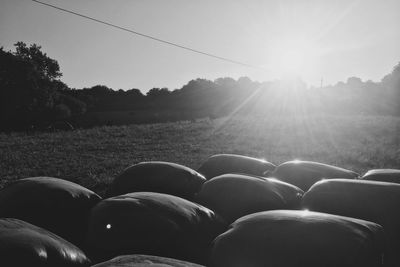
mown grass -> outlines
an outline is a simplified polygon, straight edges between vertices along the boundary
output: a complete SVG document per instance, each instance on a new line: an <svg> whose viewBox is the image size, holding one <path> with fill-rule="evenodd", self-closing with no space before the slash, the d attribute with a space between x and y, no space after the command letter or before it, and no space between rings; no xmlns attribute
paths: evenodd
<svg viewBox="0 0 400 267"><path fill-rule="evenodd" d="M244 117L224 118L212 121L184 122L158 124L102 127L65 132L28 134L22 133L0 134L0 188L14 179L36 176L50 176L71 180L102 194L113 178L125 168L132 164L143 161L158 160L175 162L196 169L210 156L217 153L234 153L263 158L276 164L292 159L313 160L347 168L362 174L371 168L400 168L400 118L392 117L360 116L350 116L344 117L324 116L266 117Z"/></svg>

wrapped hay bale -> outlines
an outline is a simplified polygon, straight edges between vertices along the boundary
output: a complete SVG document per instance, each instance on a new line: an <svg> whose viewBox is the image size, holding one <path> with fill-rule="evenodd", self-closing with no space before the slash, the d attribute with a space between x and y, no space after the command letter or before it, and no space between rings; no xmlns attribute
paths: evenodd
<svg viewBox="0 0 400 267"><path fill-rule="evenodd" d="M334 179L317 182L303 197L302 206L307 209L315 211L323 212L362 219L380 224L384 228L386 239L386 246L387 248L385 258L388 266L400 266L400 184L361 180Z"/></svg>
<svg viewBox="0 0 400 267"><path fill-rule="evenodd" d="M79 246L83 244L87 229L87 219L91 209L101 198L92 191L72 182L56 178L48 177L33 177L18 180L8 186L0 191L0 217L7 217L20 219L46 229Z"/></svg>
<svg viewBox="0 0 400 267"><path fill-rule="evenodd" d="M374 223L357 219L315 212L286 210L278 210L255 213L241 218L234 222L228 230L215 239L212 250L210 267L237 267L241 266L258 267L322 267L361 267L373 267L382 266L382 258L384 247L384 239L382 227Z"/></svg>
<svg viewBox="0 0 400 267"><path fill-rule="evenodd" d="M226 228L213 211L184 199L171 195L149 192L138 192L123 195L103 200L92 209L87 242L90 253L95 260L105 260L119 255L136 254L144 254L168 257L200 263L204 262L210 245L213 239Z"/></svg>
<svg viewBox="0 0 400 267"><path fill-rule="evenodd" d="M55 266L59 267L88 266L91 262L82 251L71 243L48 231L23 221L16 219L8 218L0 219L0 266L21 267L29 266L40 267L44 267Z"/></svg>
<svg viewBox="0 0 400 267"><path fill-rule="evenodd" d="M151 162L142 162L131 166L124 170L121 174L116 177L110 186L108 193L110 196L114 196L136 192L153 192L169 194L191 200L200 189L205 180L203 176L197 172L187 167L178 164L167 162L153 161Z"/></svg>
<svg viewBox="0 0 400 267"><path fill-rule="evenodd" d="M278 209L296 209L300 207L301 199L304 192L300 189L290 184L274 179L255 177L237 174L225 174L214 178L206 182L197 196L196 201L202 205L207 207L219 214L227 223L231 223L242 216L257 212Z"/></svg>
<svg viewBox="0 0 400 267"><path fill-rule="evenodd" d="M267 161L260 159L240 155L230 154L218 154L212 156L205 161L200 167L198 171L202 174L208 179L224 174L233 173L238 173L254 175L261 176L266 172L272 171L275 169L275 165Z"/></svg>
<svg viewBox="0 0 400 267"><path fill-rule="evenodd" d="M268 173L270 177L274 177L285 182L292 184L306 191L314 184L319 181L323 179L341 178L350 179L356 179L360 175L355 172L338 167L326 164L316 162L308 161L302 161L296 160L294 161L290 161L280 164L272 173Z"/></svg>

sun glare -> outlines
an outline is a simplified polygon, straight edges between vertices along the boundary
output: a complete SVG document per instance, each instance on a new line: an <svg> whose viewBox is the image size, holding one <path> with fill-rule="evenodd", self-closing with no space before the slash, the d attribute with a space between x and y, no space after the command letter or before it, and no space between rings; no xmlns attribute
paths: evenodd
<svg viewBox="0 0 400 267"><path fill-rule="evenodd" d="M274 66L277 66L277 69L281 77L292 76L302 77L310 75L315 74L316 69L315 65L319 55L320 50L316 44L311 41L304 40L300 41L296 40L290 40L279 44L279 46L274 49L276 53L274 59Z"/></svg>
<svg viewBox="0 0 400 267"><path fill-rule="evenodd" d="M309 214L310 216L310 211L307 209L303 209L301 212L301 216L304 217L308 216Z"/></svg>
<svg viewBox="0 0 400 267"><path fill-rule="evenodd" d="M303 68L305 64L305 59L306 55L305 52L297 49L296 50L292 50L288 51L282 55L280 63L280 67L285 71L291 73L296 73L300 72Z"/></svg>

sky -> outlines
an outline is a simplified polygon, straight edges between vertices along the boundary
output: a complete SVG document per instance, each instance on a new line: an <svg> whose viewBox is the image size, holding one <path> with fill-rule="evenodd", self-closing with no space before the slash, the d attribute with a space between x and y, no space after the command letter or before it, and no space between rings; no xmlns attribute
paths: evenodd
<svg viewBox="0 0 400 267"><path fill-rule="evenodd" d="M236 79L243 76L259 81L271 81L291 75L300 76L308 85L319 85L322 78L324 84L334 84L354 75L364 80L380 81L383 76L389 73L400 60L400 1L396 0L270 0L157 0L40 0L44 2L171 42L261 68L253 68L234 64L184 50L122 31L41 5L30 0L0 0L0 43L6 50L13 49L13 44L19 41L39 44L48 56L57 60L63 74L62 81L72 88L89 87L100 84L116 89L138 88L145 92L154 87L166 87L171 90L180 88L190 80L200 78L213 80L219 77L231 77Z"/></svg>

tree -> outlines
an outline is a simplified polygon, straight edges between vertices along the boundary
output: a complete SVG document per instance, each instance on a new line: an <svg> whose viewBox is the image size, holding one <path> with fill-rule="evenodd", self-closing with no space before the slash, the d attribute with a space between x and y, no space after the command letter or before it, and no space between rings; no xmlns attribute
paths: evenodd
<svg viewBox="0 0 400 267"><path fill-rule="evenodd" d="M140 90L135 88L133 88L128 90L124 93L127 95L132 97L141 98L144 96Z"/></svg>
<svg viewBox="0 0 400 267"><path fill-rule="evenodd" d="M106 95L115 91L111 90L113 89L106 87L108 86L102 85L95 85L89 89L93 95L97 96L102 95Z"/></svg>
<svg viewBox="0 0 400 267"><path fill-rule="evenodd" d="M147 92L146 96L153 98L162 98L168 96L171 92L167 89L169 88L152 88Z"/></svg>
<svg viewBox="0 0 400 267"><path fill-rule="evenodd" d="M360 78L356 77L349 77L347 80L347 85L351 87L361 87L363 84L362 80Z"/></svg>
<svg viewBox="0 0 400 267"><path fill-rule="evenodd" d="M60 95L58 99L60 104L67 106L70 111L70 115L75 116L83 115L87 111L87 107L86 103L71 96L67 95ZM68 118L69 116L65 117Z"/></svg>
<svg viewBox="0 0 400 267"><path fill-rule="evenodd" d="M387 75L382 79L382 83L387 87L393 88L395 90L400 90L400 61L393 69L391 73Z"/></svg>
<svg viewBox="0 0 400 267"><path fill-rule="evenodd" d="M42 78L52 81L62 76L62 73L60 71L59 65L57 61L48 57L46 54L41 51L41 46L33 44L28 47L24 42L17 42L15 45L16 49L15 56L16 56L31 63L39 74L40 74Z"/></svg>
<svg viewBox="0 0 400 267"><path fill-rule="evenodd" d="M59 114L58 118L68 118L71 114L71 109L73 114L82 114L86 109L85 104L78 100L76 101L70 98L63 98L63 93L71 89L58 79L62 75L57 61L49 57L41 51L41 47L35 44L28 46L22 42L15 43L16 52L6 51L1 47L0 52L0 128L7 129L25 129L37 124L43 125L49 123L57 117L53 114Z"/></svg>
<svg viewBox="0 0 400 267"><path fill-rule="evenodd" d="M382 83L385 88L386 89L394 109L394 113L397 115L400 115L400 61L393 69L391 73L387 75L382 79Z"/></svg>
<svg viewBox="0 0 400 267"><path fill-rule="evenodd" d="M67 105L63 104L59 104L55 106L54 109L53 115L55 120L63 120L68 119L71 115L71 111Z"/></svg>

